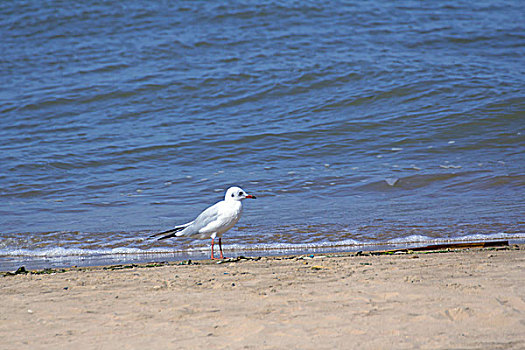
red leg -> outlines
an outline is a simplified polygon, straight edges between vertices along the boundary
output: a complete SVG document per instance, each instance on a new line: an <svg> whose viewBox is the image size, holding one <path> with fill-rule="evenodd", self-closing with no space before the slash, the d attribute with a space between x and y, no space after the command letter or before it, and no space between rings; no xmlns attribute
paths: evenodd
<svg viewBox="0 0 525 350"><path fill-rule="evenodd" d="M224 255L223 257L222 245L221 238L219 238L220 255L220 259L225 259Z"/></svg>
<svg viewBox="0 0 525 350"><path fill-rule="evenodd" d="M214 253L214 238L212 238L211 249L211 259L214 260L215 260Z"/></svg>

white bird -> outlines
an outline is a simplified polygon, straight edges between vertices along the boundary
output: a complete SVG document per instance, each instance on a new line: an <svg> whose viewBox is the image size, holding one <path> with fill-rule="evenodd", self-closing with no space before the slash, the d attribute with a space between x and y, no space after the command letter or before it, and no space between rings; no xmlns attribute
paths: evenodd
<svg viewBox="0 0 525 350"><path fill-rule="evenodd" d="M224 200L219 202L208 208L198 215L196 219L188 223L177 226L172 229L152 235L149 237L163 236L158 239L161 240L173 237L186 236L211 237L212 241L211 246L211 259L216 259L214 256L214 241L218 236L220 251L220 259L224 259L222 248L221 236L238 222L241 216L242 210L242 199L249 198L255 199L256 197L248 194L239 187L230 187L226 192Z"/></svg>

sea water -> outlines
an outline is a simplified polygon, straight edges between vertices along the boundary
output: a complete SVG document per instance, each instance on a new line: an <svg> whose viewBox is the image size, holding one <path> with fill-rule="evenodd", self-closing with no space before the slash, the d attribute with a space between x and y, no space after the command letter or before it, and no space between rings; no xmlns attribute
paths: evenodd
<svg viewBox="0 0 525 350"><path fill-rule="evenodd" d="M226 188L236 184L258 198L245 201L242 220L222 239L228 255L272 254L293 251L308 252L461 240L521 239L525 238L525 204L525 20L522 1L369 1L317 3L304 1L256 2L179 1L175 2L35 1L0 2L0 271L23 265L41 267L207 257L211 241L185 238L156 241L147 236L193 219L204 208L222 199Z"/></svg>

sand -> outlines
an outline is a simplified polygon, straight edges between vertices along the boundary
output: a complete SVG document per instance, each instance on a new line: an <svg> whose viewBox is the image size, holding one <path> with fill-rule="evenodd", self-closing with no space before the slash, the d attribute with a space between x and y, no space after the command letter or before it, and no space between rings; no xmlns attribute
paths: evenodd
<svg viewBox="0 0 525 350"><path fill-rule="evenodd" d="M75 268L62 273L44 274L26 274L0 277L0 349L330 349L525 349L525 246L514 246L509 248L475 249L460 250L443 253L421 253L373 256L356 256L352 254L340 254L323 257L274 257L223 263L202 261L195 265L167 265L154 267L110 268Z"/></svg>

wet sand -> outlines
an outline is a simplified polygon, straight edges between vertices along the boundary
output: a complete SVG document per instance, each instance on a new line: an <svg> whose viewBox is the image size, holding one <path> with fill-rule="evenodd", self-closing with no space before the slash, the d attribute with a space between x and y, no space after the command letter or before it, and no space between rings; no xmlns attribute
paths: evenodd
<svg viewBox="0 0 525 350"><path fill-rule="evenodd" d="M503 248L454 250L449 252L356 256L352 253L321 256L272 257L223 263L200 261L196 264L152 266L77 268L50 274L24 274L0 277L0 335L1 349L284 349L525 349L525 245Z"/></svg>

